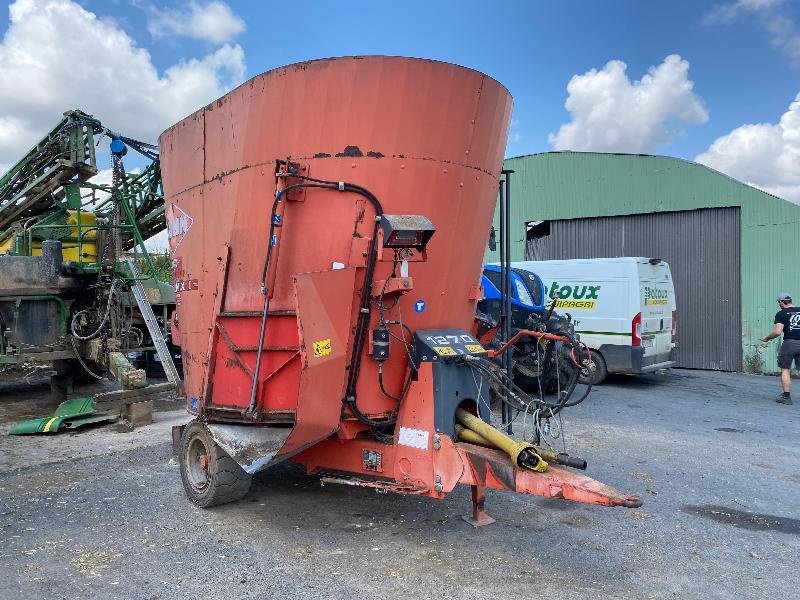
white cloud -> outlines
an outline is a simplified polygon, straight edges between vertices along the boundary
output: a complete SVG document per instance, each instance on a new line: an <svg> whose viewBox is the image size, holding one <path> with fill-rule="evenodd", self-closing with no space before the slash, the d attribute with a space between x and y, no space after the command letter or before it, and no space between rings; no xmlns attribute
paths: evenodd
<svg viewBox="0 0 800 600"><path fill-rule="evenodd" d="M800 32L796 21L785 7L788 3L784 0L738 0L719 5L710 11L703 21L706 25L727 25L741 19L751 19L767 32L771 45L776 49L786 55L793 67L800 68Z"/></svg>
<svg viewBox="0 0 800 600"><path fill-rule="evenodd" d="M573 120L561 126L558 132L549 136L549 142L557 150L568 150L643 153L652 152L658 147L671 141L678 133L669 126L675 122L702 124L708 120L708 114L701 100L693 91L694 83L688 79L689 63L677 55L669 55L659 66L652 66L641 80L631 82L626 72L627 64L618 60L609 61L600 71L593 69L581 75L573 76L567 86L568 96L565 105Z"/></svg>
<svg viewBox="0 0 800 600"><path fill-rule="evenodd" d="M707 151L697 156L695 160L745 182L796 203L800 204L800 92L777 123L746 124L715 140Z"/></svg>
<svg viewBox="0 0 800 600"><path fill-rule="evenodd" d="M715 6L706 16L704 20L705 24L715 24L720 23L727 24L731 23L744 14L750 11L756 11L771 10L782 4L785 0L735 0L735 1L722 4Z"/></svg>
<svg viewBox="0 0 800 600"><path fill-rule="evenodd" d="M223 94L242 81L245 75L244 53L240 46L226 44L207 56L176 63L160 74L153 64L149 52L139 46L111 19L101 18L70 0L18 0L9 7L10 21L0 46L0 172L19 158L50 128L55 125L65 110L79 108L95 116L108 126L130 137L153 142L165 128Z"/></svg>
<svg viewBox="0 0 800 600"><path fill-rule="evenodd" d="M510 122L508 141L511 144L515 144L521 141L524 137L519 130L519 121L513 118L512 118Z"/></svg>
<svg viewBox="0 0 800 600"><path fill-rule="evenodd" d="M148 17L148 29L154 37L165 37L169 35L176 35L204 40L217 44L231 40L245 29L245 22L235 14L227 4L219 0L215 0L204 4L193 1L182 9L160 9L152 5L147 7Z"/></svg>

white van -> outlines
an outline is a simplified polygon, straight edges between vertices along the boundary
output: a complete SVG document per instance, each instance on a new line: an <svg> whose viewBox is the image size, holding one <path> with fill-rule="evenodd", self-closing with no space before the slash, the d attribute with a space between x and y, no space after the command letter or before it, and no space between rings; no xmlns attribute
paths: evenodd
<svg viewBox="0 0 800 600"><path fill-rule="evenodd" d="M639 257L514 262L511 266L537 273L544 283L547 307L554 298L557 312L568 313L572 316L576 332L592 351L596 367L594 382L599 383L609 373L642 374L674 366L677 320L675 294L669 265L662 260Z"/></svg>

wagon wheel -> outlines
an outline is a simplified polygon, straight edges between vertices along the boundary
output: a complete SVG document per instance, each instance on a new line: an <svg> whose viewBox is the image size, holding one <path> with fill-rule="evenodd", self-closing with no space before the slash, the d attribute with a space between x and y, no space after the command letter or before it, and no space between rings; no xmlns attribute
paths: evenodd
<svg viewBox="0 0 800 600"><path fill-rule="evenodd" d="M201 421L194 420L185 427L181 438L180 451L180 462L182 481L187 495L192 502L200 507L205 508L239 500L245 496L249 490L252 478L229 456L215 443L210 433Z"/></svg>

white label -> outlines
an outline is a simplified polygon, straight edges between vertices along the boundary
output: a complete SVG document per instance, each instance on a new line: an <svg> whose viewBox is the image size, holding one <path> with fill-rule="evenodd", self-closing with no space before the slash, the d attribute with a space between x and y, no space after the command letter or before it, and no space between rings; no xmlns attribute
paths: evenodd
<svg viewBox="0 0 800 600"><path fill-rule="evenodd" d="M399 435L398 444L420 449L423 450L427 450L428 446L429 431L421 430L411 428L401 427Z"/></svg>
<svg viewBox="0 0 800 600"><path fill-rule="evenodd" d="M193 224L193 218L176 204L171 205L171 211L166 213L166 220L168 235L172 252L178 247Z"/></svg>

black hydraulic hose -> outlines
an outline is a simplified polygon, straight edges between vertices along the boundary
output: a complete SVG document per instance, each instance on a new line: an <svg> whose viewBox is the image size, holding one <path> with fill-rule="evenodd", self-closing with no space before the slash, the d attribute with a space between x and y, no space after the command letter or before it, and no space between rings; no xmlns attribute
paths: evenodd
<svg viewBox="0 0 800 600"><path fill-rule="evenodd" d="M508 379L503 369L493 369L486 364L479 362L470 361L468 364L478 368L482 372L486 374L502 387L511 392L514 396L531 399L531 403L539 404L544 408L549 408L552 412L553 416L557 414L564 408L574 406L584 401L588 396L591 389L591 382L588 384L587 389L581 397L571 401L569 400L577 385L580 371L575 369L567 385L563 391L563 398L553 404L547 402L540 398L536 398L532 397L518 386L512 379ZM512 406L518 410L525 410L525 406L531 405L523 401L520 405L512 404ZM569 340L574 343L572 339Z"/></svg>
<svg viewBox="0 0 800 600"><path fill-rule="evenodd" d="M331 182L332 185L324 185L308 183L295 184L288 186L276 194L272 207L270 221L270 229L268 241L268 248L263 267L262 276L262 290L266 285L266 278L273 247L272 241L275 230L277 224L275 218L281 198L288 192L294 189L303 188L313 188L338 189L335 183Z"/></svg>
<svg viewBox="0 0 800 600"><path fill-rule="evenodd" d="M256 365L248 410L249 415L254 410L259 370L269 304L269 295L266 289L266 278L272 251L272 241L276 225L275 217L280 198L290 190L303 187L331 189L356 193L369 200L375 211L376 215L366 272L362 289L359 317L356 324L354 345L350 360L347 389L343 401L359 421L371 427L380 427L390 425L396 422L396 417L381 421L371 419L359 410L356 404L356 386L360 370L361 356L368 331L371 309L370 295L378 253L378 230L383 209L377 197L368 190L358 185L340 181L323 180L295 174L287 174L287 176L307 182L288 186L277 194L272 208L268 249L262 275L262 291L265 296Z"/></svg>
<svg viewBox="0 0 800 600"><path fill-rule="evenodd" d="M359 185L343 182L324 180L303 176L293 176L299 179L327 186L336 186L337 190L354 192L366 198L373 206L376 218L362 291L354 342L349 369L347 388L343 401L359 421L372 427L377 427L391 425L396 422L396 415L386 420L378 421L371 419L361 412L356 405L356 390L358 378L360 373L361 357L368 332L371 315L371 304L370 300L372 283L377 262L378 249L377 245L378 231L383 211L381 203L373 193Z"/></svg>
<svg viewBox="0 0 800 600"><path fill-rule="evenodd" d="M268 240L268 246L263 268L262 276L261 289L264 299L256 358L256 363L251 387L251 391L248 408L246 414L251 415L255 408L260 367L263 351L263 344L269 307L270 296L266 286L267 273L272 253L273 246L272 242L276 225L276 214L281 198L288 192L294 189L307 187L326 188L331 189L330 185L308 184L303 183L288 186L277 193L271 209L270 222L270 228Z"/></svg>
<svg viewBox="0 0 800 600"><path fill-rule="evenodd" d="M562 408L566 408L575 406L579 404L585 400L588 396L591 390L593 385L591 381L587 384L587 388L582 396L575 400L563 403Z"/></svg>
<svg viewBox="0 0 800 600"><path fill-rule="evenodd" d="M479 362L471 361L467 363L470 367L477 369L481 373L487 376L503 389L510 393L510 396L517 400L520 396L530 398L529 404L520 399L518 404L514 404L506 400L502 395L501 398L504 403L508 403L514 408L520 411L525 410L532 404L545 404L540 400L532 397L514 383L510 381L510 385L500 377L497 373L498 372L505 376L505 371L499 370L496 372Z"/></svg>
<svg viewBox="0 0 800 600"><path fill-rule="evenodd" d="M406 395L413 379L413 370L410 369L403 387L399 396L396 396L387 391L384 386L382 369L379 368L378 375L379 386L383 394L392 399L397 401L398 403L402 401Z"/></svg>

